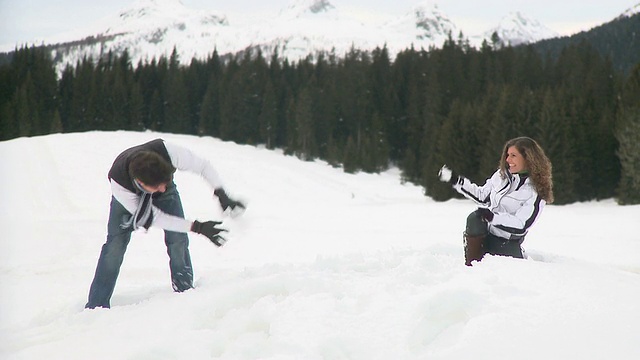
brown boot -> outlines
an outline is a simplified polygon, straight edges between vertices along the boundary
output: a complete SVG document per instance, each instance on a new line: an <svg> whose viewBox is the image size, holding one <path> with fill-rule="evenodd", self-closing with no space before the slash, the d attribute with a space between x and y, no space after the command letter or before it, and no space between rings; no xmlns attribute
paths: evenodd
<svg viewBox="0 0 640 360"><path fill-rule="evenodd" d="M470 266L473 260L481 261L485 253L484 248L484 240L486 237L486 235L476 236L469 236L465 233L463 238L465 258L465 265Z"/></svg>

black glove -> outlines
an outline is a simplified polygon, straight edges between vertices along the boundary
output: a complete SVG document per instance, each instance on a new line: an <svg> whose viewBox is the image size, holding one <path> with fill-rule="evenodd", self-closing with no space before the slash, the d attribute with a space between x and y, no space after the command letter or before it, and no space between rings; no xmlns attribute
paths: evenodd
<svg viewBox="0 0 640 360"><path fill-rule="evenodd" d="M492 221L494 216L494 213L489 210L490 209L484 208L478 208L477 212L482 220L488 223Z"/></svg>
<svg viewBox="0 0 640 360"><path fill-rule="evenodd" d="M226 211L228 207L233 212L237 208L241 211L245 210L246 206L242 202L230 199L223 188L219 188L214 191L214 193L218 198L223 211Z"/></svg>
<svg viewBox="0 0 640 360"><path fill-rule="evenodd" d="M450 183L451 185L455 185L458 181L460 176L446 166L448 165L443 165L441 169L439 170L438 175L440 181Z"/></svg>
<svg viewBox="0 0 640 360"><path fill-rule="evenodd" d="M198 222L197 220L192 223L191 231L205 236L217 246L221 246L225 244L227 240L218 233L222 232L226 232L226 229L218 228L216 226L221 224L221 222L215 221Z"/></svg>

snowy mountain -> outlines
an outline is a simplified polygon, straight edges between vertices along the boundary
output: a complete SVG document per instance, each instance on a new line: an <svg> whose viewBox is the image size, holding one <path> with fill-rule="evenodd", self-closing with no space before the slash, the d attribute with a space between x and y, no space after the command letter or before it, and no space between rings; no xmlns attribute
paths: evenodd
<svg viewBox="0 0 640 360"><path fill-rule="evenodd" d="M536 20L528 18L519 12L513 12L504 17L496 27L489 30L484 33L482 39L491 44L495 33L499 37L496 39L500 45L505 46L509 45L514 46L531 43L550 38L559 37L558 33L546 27Z"/></svg>
<svg viewBox="0 0 640 360"><path fill-rule="evenodd" d="M398 34L409 35L407 40L415 41L419 42L422 41L430 43L430 45L439 46L451 35L455 38L460 31L454 23L444 14L439 9L437 5L431 2L423 2L415 7L409 12L402 17L388 23L383 26L384 31L389 33ZM405 43L403 48L407 48L410 44Z"/></svg>
<svg viewBox="0 0 640 360"><path fill-rule="evenodd" d="M276 50L280 56L294 61L319 52L334 52L340 57L353 48L369 50L386 45L392 58L398 52L412 46L418 48L440 47L450 34L456 39L461 30L431 1L422 1L404 15L384 22L364 22L352 12L344 11L329 0L293 0L275 16L254 18L247 14L243 19L231 21L226 15L215 12L190 9L179 0L136 0L133 4L116 15L107 17L74 37L70 34L45 43L51 46L60 71L68 64L73 65L85 56L95 59L111 51L118 54L127 49L134 64L163 56L169 56L175 47L180 61L187 62L193 58L204 59L216 50L220 55L237 53L249 48L260 49L265 57L270 57ZM503 42L515 45L557 35L536 21L527 19L519 13L506 18L496 29L489 30L490 35L496 30Z"/></svg>
<svg viewBox="0 0 640 360"><path fill-rule="evenodd" d="M327 0L294 0L274 18L260 21L238 29L238 31L244 33L244 47L260 48L267 57L277 50L280 55L293 60L297 60L318 52L329 52L334 50L338 55L342 55L354 47L362 49L371 49L384 45L384 34L381 29L369 26L348 14L343 12Z"/></svg>
<svg viewBox="0 0 640 360"><path fill-rule="evenodd" d="M151 29L165 33L172 30L184 31L189 26L193 26L192 32L200 26L211 26L228 25L226 18L222 15L218 15L210 13L202 13L186 8L180 1L174 0L138 0L133 3L132 7L123 11L119 14L118 21L113 23L111 27L107 28L104 34L134 33L148 34Z"/></svg>
<svg viewBox="0 0 640 360"><path fill-rule="evenodd" d="M193 10L186 7L178 0L136 0L130 7L123 10L116 16L107 17L87 31L90 35L79 41L67 42L54 46L53 56L61 61L61 67L68 63L72 64L86 56L96 58L110 51L120 53L126 48L135 63L141 60L148 60L171 54L173 47L177 48L181 59L201 58L212 52L214 44L234 52L241 49L232 45L238 41L233 38L235 31L230 27L226 16L214 12Z"/></svg>

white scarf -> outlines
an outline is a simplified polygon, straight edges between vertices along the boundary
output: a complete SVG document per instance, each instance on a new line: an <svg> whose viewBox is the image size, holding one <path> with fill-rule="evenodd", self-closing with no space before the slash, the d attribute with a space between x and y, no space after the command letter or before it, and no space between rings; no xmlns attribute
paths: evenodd
<svg viewBox="0 0 640 360"><path fill-rule="evenodd" d="M140 196L137 208L134 214L124 223L119 226L124 229L132 227L133 231L143 227L147 230L150 226L152 217L151 208L152 210L152 193L147 191L135 180L133 182L137 189L143 193Z"/></svg>

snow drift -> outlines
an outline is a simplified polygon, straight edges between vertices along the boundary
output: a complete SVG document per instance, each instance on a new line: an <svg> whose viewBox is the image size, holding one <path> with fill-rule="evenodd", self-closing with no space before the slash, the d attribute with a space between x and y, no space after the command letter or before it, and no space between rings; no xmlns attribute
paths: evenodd
<svg viewBox="0 0 640 360"><path fill-rule="evenodd" d="M26 138L0 142L2 164L0 222L2 228L0 262L0 357L4 359L473 359L640 359L640 306L640 236L637 230L640 206L621 207L610 201L548 207L524 243L530 259L524 260L489 256L472 268L464 266L460 239L466 215L475 208L470 202L459 200L437 203L423 196L421 188L401 182L395 169L381 174L347 174L322 162L304 162L276 151L234 144L207 137L134 132L91 132ZM230 192L248 201L248 211L238 219L224 218L204 181L190 174L178 173L176 179L188 218L196 219L223 219L230 230L228 245L218 249L202 236L190 235L196 289L180 294L172 292L165 246L161 230L134 233L112 300L112 309L83 310L105 231L110 194L106 174L115 156L123 149L159 137L182 144L208 158L221 173Z"/></svg>

